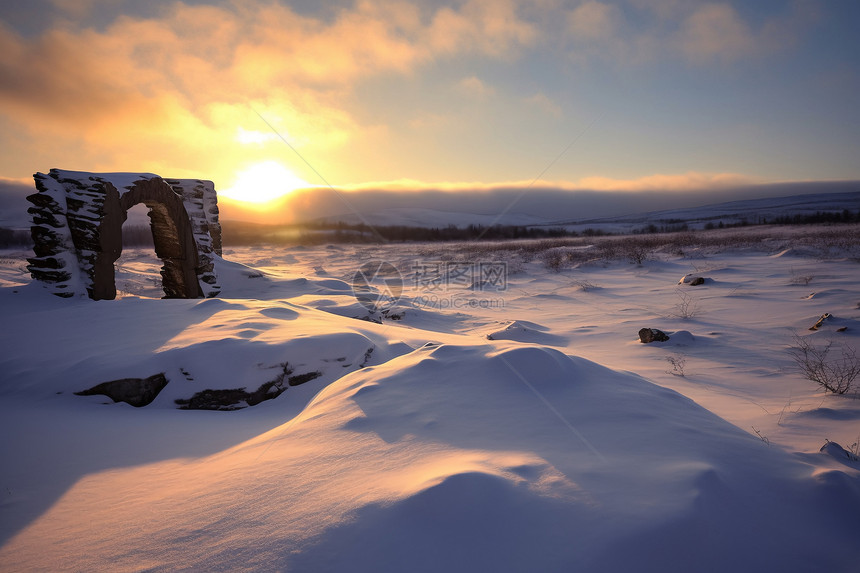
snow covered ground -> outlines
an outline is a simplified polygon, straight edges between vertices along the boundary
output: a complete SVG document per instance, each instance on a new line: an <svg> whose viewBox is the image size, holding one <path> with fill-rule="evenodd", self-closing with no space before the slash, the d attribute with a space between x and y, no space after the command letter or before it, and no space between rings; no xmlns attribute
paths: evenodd
<svg viewBox="0 0 860 573"><path fill-rule="evenodd" d="M814 344L860 349L860 254L854 238L841 251L808 246L809 230L768 228L769 239L745 246L727 241L725 248L657 248L637 264L584 245L396 245L226 249L218 271L224 291L218 300L161 300L152 253L127 250L116 280L123 297L115 301L65 300L45 294L23 270L25 251L0 252L0 346L0 570L187 571L857 571L860 567L860 463L834 446L819 451L828 439L850 449L860 441L860 399L828 394L800 375L788 351L798 334ZM288 372L313 378L254 406L228 411L178 410L176 402L203 390L256 389ZM170 381L150 405L138 408L100 396L74 395L101 382L161 374ZM356 271L367 261L387 261L400 272L371 284L399 301L382 312L369 310L352 294ZM668 342L641 344L636 333L645 326L669 333ZM577 249L576 264L550 264L549 252ZM706 278L700 287L677 284L689 272ZM824 312L832 314L816 332L807 330Z"/></svg>

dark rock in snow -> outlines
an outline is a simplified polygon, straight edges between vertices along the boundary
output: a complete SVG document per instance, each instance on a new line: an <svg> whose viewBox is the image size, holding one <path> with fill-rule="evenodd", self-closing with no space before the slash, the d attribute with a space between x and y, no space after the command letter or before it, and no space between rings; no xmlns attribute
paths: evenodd
<svg viewBox="0 0 860 573"><path fill-rule="evenodd" d="M827 440L824 445L820 448L820 452L827 454L841 461L851 461L856 462L860 461L857 456L847 450L837 443Z"/></svg>
<svg viewBox="0 0 860 573"><path fill-rule="evenodd" d="M823 313L817 321L813 326L809 328L809 330L814 331L819 329L822 325L824 321L832 316L830 313Z"/></svg>
<svg viewBox="0 0 860 573"><path fill-rule="evenodd" d="M638 334L641 342L643 343L660 342L668 341L670 337L662 331L657 329L645 328L640 329Z"/></svg>
<svg viewBox="0 0 860 573"><path fill-rule="evenodd" d="M277 378L261 385L257 390L250 392L242 388L230 389L208 389L195 393L190 399L180 399L174 400L180 409L215 410L228 411L256 405L264 401L278 397L291 386L297 386L320 377L322 374L319 370L291 376L293 370L287 362L282 364L283 371Z"/></svg>
<svg viewBox="0 0 860 573"><path fill-rule="evenodd" d="M686 284L692 286L696 286L704 284L706 280L704 277L692 274L687 274L679 280L678 284Z"/></svg>
<svg viewBox="0 0 860 573"><path fill-rule="evenodd" d="M120 379L99 384L89 389L74 393L81 396L96 395L104 395L110 398L115 402L124 402L136 407L141 407L150 404L167 384L168 381L163 372L143 379L139 378L132 378Z"/></svg>
<svg viewBox="0 0 860 573"><path fill-rule="evenodd" d="M236 389L208 389L195 393L190 399L176 399L175 402L181 409L210 410L234 410L243 408L249 405L250 393L241 388ZM283 392L286 388L278 388L273 398Z"/></svg>

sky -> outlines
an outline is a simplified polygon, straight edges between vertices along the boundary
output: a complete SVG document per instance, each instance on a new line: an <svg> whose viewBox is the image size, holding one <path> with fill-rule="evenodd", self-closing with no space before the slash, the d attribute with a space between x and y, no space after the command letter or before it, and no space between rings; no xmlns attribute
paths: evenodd
<svg viewBox="0 0 860 573"><path fill-rule="evenodd" d="M0 3L0 178L32 184L31 174L55 167L96 172L135 171L213 180L222 199L264 200L303 186L333 186L340 190L474 190L500 187L692 192L757 183L860 179L860 34L860 3L843 1L698 2L681 0L558 1L554 0L505 0L344 2L59 0Z"/></svg>

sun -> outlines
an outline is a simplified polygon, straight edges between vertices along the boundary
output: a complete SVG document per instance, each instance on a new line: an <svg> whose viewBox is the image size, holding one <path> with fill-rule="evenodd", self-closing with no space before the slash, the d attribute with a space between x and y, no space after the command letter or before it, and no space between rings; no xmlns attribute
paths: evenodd
<svg viewBox="0 0 860 573"><path fill-rule="evenodd" d="M311 187L311 185L297 176L277 161L270 160L255 164L237 173L235 183L229 188L218 191L219 195L238 201L261 204L278 199L298 189Z"/></svg>

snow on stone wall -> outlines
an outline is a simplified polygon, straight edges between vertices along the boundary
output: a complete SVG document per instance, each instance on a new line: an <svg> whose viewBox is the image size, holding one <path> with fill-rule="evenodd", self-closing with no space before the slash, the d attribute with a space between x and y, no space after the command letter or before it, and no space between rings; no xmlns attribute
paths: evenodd
<svg viewBox="0 0 860 573"><path fill-rule="evenodd" d="M215 272L213 255L222 256L221 231L217 198L213 182L209 181L189 179L166 179L166 181L176 193L182 196L191 223L199 258L198 267L198 278L205 297L214 297L220 293L220 289Z"/></svg>

